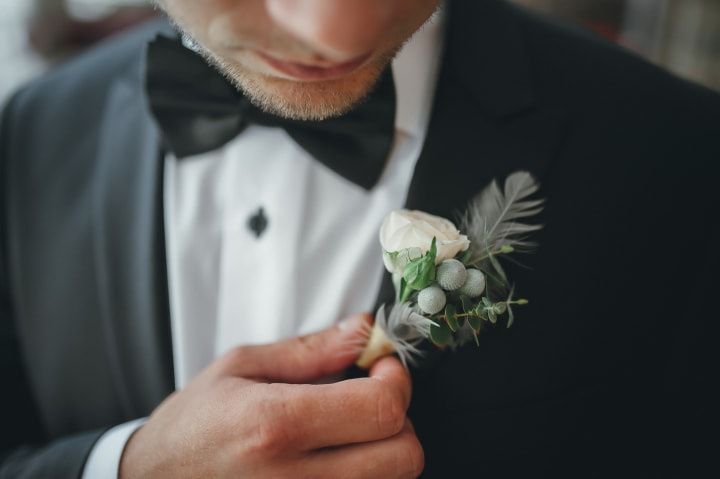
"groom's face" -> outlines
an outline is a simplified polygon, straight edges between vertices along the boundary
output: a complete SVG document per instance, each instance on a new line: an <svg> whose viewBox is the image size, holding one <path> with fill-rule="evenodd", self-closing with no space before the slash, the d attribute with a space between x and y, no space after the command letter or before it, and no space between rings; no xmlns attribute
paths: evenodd
<svg viewBox="0 0 720 479"><path fill-rule="evenodd" d="M284 116L309 119L318 119L340 114L350 108L370 90L381 73L402 45L436 10L440 0L156 0L159 4L180 27L200 44L208 58L221 68L234 83L265 108Z"/></svg>

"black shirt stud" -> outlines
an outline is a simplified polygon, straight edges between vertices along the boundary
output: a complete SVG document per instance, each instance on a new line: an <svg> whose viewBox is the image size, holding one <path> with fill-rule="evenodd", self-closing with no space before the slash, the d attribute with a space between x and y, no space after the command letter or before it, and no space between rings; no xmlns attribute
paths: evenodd
<svg viewBox="0 0 720 479"><path fill-rule="evenodd" d="M268 226L268 220L262 207L260 207L248 220L247 225L250 231L254 234L256 238L260 238L267 228Z"/></svg>

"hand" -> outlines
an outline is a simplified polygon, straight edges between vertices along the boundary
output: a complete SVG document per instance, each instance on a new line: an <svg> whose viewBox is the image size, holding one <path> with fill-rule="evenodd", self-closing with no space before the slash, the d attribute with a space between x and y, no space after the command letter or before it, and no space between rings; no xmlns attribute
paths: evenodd
<svg viewBox="0 0 720 479"><path fill-rule="evenodd" d="M245 478L287 477L292 478L416 478L423 469L423 451L406 416L411 394L411 385L408 373L395 358L385 358L374 365L368 378L353 379L331 384L306 384L343 370L355 360L358 353L347 346L358 341L361 329L369 319L365 315L349 319L344 328L335 327L320 333L265 346L239 347L217 360L184 389L173 394L156 409L147 423L132 436L121 458L120 478Z"/></svg>

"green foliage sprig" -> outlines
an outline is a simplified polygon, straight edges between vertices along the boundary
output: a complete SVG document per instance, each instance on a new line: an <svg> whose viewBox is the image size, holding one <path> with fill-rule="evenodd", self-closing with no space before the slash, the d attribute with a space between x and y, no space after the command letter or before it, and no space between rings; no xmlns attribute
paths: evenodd
<svg viewBox="0 0 720 479"><path fill-rule="evenodd" d="M418 292L428 287L435 281L436 275L436 267L435 262L437 255L437 243L436 238L433 238L430 249L426 254L419 258L408 262L403 271L400 284L399 297L399 301L403 303L408 301L414 293Z"/></svg>
<svg viewBox="0 0 720 479"><path fill-rule="evenodd" d="M513 306L522 306L530 303L525 299L513 299L514 289L508 282L505 273L494 265L499 265L495 257L512 253L513 247L504 246L496 251L490 253L475 264L469 264L470 255L463 253L456 258L468 267L478 269L485 275L486 281L485 294L475 299L456 292L446 292L448 302L442 312L429 316L436 325L430 331L429 339L438 347L457 346L463 344L468 337L479 343L478 336L484 323L496 324L503 317L507 317L506 324L509 329L514 323ZM424 256L408 263L403 273L399 298L401 303L417 301L418 292L434 284L437 270L435 263L437 251L435 238L430 249ZM497 299L496 294L508 293L501 299Z"/></svg>

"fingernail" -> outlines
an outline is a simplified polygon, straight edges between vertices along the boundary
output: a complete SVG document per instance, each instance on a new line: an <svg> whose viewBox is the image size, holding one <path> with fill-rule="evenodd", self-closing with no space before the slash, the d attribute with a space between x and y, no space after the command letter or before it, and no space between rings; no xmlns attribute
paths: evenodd
<svg viewBox="0 0 720 479"><path fill-rule="evenodd" d="M351 331L355 331L359 329L365 322L365 315L361 314L356 314L345 319L340 322L337 326L340 331L344 332Z"/></svg>

